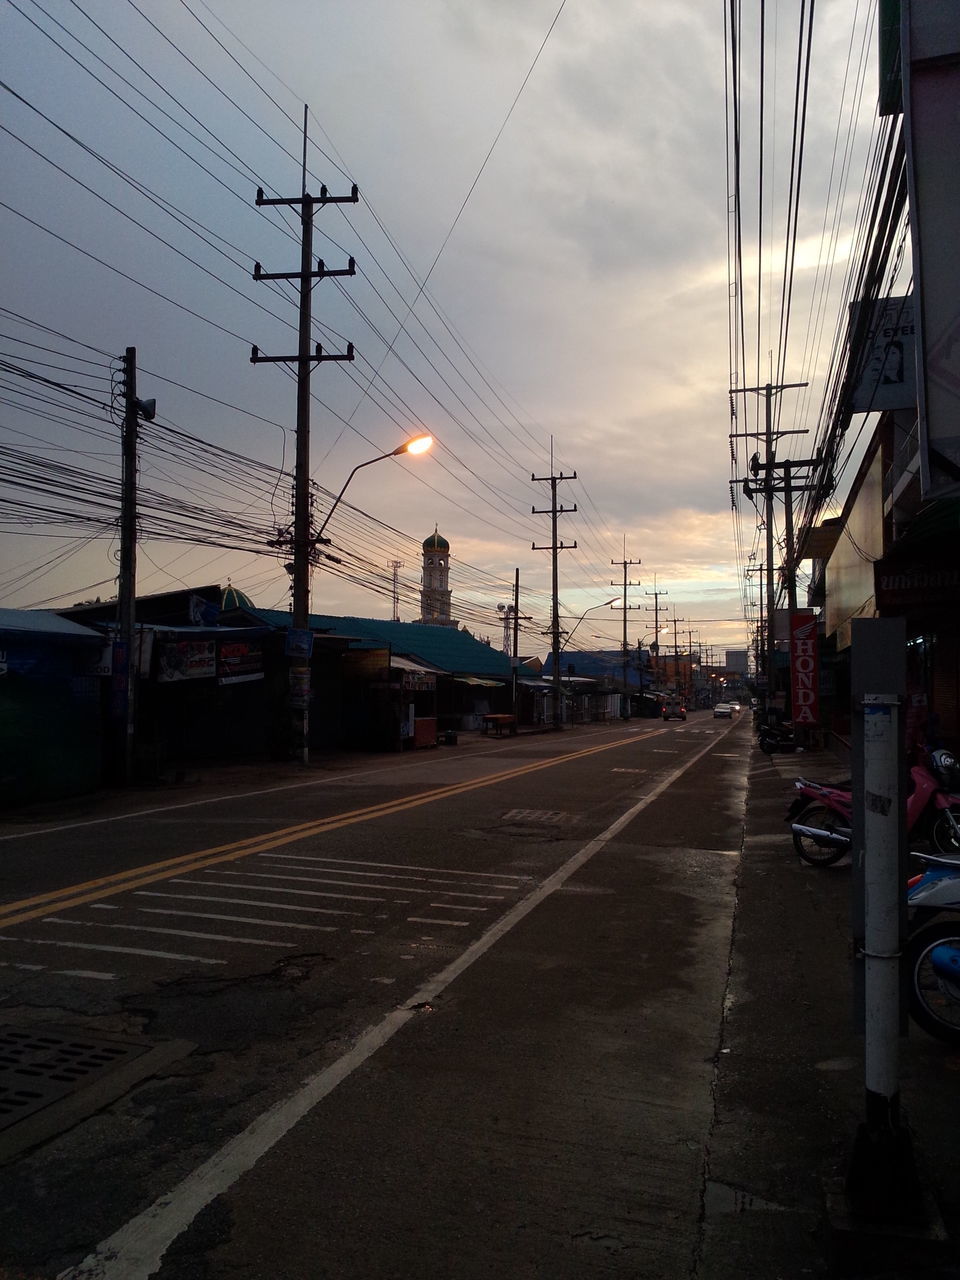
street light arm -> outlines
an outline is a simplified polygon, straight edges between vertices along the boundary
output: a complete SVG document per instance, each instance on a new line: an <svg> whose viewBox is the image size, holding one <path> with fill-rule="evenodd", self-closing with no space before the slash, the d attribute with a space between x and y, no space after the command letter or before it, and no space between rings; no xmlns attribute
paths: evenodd
<svg viewBox="0 0 960 1280"><path fill-rule="evenodd" d="M399 456L406 453L419 453L424 452L432 446L432 436L420 436L407 441L393 450L381 454L358 464L353 468L333 502L318 530L313 541L319 545L323 534L332 516L356 473L361 469L388 458Z"/></svg>
<svg viewBox="0 0 960 1280"><path fill-rule="evenodd" d="M566 637L566 639L561 647L560 653L566 648L580 624L589 613L601 608L604 608L615 603L620 597L616 597L601 604L588 608L580 617Z"/></svg>

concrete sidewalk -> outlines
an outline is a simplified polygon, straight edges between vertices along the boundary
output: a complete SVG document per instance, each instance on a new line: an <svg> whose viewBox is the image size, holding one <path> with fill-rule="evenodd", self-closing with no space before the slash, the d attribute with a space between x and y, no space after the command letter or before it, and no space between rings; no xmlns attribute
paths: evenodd
<svg viewBox="0 0 960 1280"><path fill-rule="evenodd" d="M825 1213L825 1187L846 1175L858 1124L864 1119L863 1040L855 1031L849 914L851 877L849 858L829 868L807 867L795 854L784 817L798 774L826 781L849 772L827 752L766 757L753 748L727 1007L715 1088L716 1112L706 1160L703 1250L698 1276L706 1280L768 1280L841 1274L889 1279L921 1276L958 1277L956 1241L960 1240L960 1055L913 1026L901 1044L901 1092L905 1125L912 1134L919 1169L952 1244L930 1247L927 1237L867 1223L831 1232L838 1219Z"/></svg>

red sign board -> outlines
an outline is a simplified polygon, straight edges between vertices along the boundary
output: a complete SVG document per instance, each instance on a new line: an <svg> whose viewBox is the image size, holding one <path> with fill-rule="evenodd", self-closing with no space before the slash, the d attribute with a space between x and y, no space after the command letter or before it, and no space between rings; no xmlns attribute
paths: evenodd
<svg viewBox="0 0 960 1280"><path fill-rule="evenodd" d="M790 652L792 720L795 725L811 726L819 724L819 676L818 617L811 613L792 613L790 619Z"/></svg>

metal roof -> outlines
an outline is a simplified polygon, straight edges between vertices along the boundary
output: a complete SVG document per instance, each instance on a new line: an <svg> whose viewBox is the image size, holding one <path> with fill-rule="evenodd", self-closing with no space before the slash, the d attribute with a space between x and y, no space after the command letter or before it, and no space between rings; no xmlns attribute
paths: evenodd
<svg viewBox="0 0 960 1280"><path fill-rule="evenodd" d="M52 612L43 610L22 610L7 608L0 608L0 631L39 634L64 637L78 637L103 641L102 633L72 621Z"/></svg>
<svg viewBox="0 0 960 1280"><path fill-rule="evenodd" d="M309 620L311 630L360 639L363 643L389 647L392 653L402 655L454 674L511 678L512 668L509 656L457 628L386 620L311 614ZM252 609L243 612L279 629L291 627L291 616L287 611Z"/></svg>

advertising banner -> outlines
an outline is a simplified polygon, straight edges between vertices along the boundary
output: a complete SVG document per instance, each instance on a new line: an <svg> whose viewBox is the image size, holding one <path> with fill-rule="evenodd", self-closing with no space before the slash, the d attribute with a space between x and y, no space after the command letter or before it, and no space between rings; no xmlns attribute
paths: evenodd
<svg viewBox="0 0 960 1280"><path fill-rule="evenodd" d="M858 372L851 404L852 412L863 413L916 408L917 398L914 305L912 296L888 297L876 303L867 311L861 303L852 303L850 329L851 358L856 364Z"/></svg>
<svg viewBox="0 0 960 1280"><path fill-rule="evenodd" d="M921 493L925 500L960 494L960 256L956 253L960 235L960 203L957 199L956 178L960 164L960 5L934 0L903 0L901 33L904 77L904 111L913 267L919 304L916 316L920 361L918 392Z"/></svg>
<svg viewBox="0 0 960 1280"><path fill-rule="evenodd" d="M157 681L162 682L171 682L190 679L216 677L216 641L212 640L188 640L160 643L158 647L159 651Z"/></svg>
<svg viewBox="0 0 960 1280"><path fill-rule="evenodd" d="M819 724L819 679L818 616L809 612L791 614L790 642L791 700L793 724L808 727Z"/></svg>
<svg viewBox="0 0 960 1280"><path fill-rule="evenodd" d="M259 641L241 640L222 640L219 646L217 671L218 683L222 685L261 680L264 679L262 647Z"/></svg>

